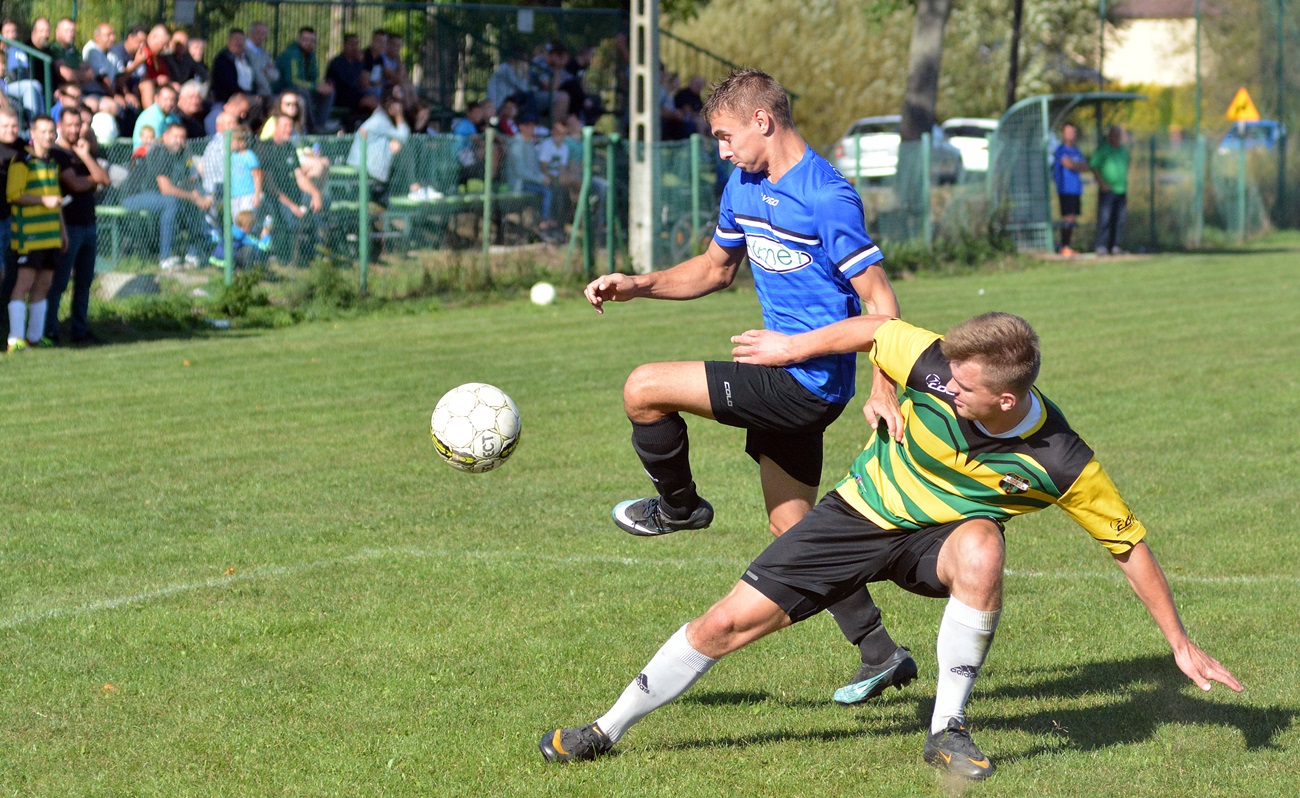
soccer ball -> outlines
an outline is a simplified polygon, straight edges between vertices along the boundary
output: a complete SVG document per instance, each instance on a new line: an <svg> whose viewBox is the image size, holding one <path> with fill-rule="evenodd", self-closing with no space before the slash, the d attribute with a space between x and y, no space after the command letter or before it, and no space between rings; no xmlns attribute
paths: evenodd
<svg viewBox="0 0 1300 798"><path fill-rule="evenodd" d="M431 416L431 437L438 452L448 464L462 471L482 473L495 469L507 460L518 445L521 429L520 417L515 403L500 389L484 383L466 383L450 390L438 402Z"/></svg>
<svg viewBox="0 0 1300 798"><path fill-rule="evenodd" d="M547 282L538 282L531 287L530 292L530 299L533 304L544 306L552 304L555 300L558 293L553 285Z"/></svg>

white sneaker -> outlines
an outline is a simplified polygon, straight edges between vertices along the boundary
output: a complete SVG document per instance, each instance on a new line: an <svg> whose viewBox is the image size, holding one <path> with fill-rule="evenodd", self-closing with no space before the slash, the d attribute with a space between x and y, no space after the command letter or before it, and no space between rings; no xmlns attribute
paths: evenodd
<svg viewBox="0 0 1300 798"><path fill-rule="evenodd" d="M181 258L173 256L165 259L160 263L160 268L165 271L170 271L180 269L183 262Z"/></svg>
<svg viewBox="0 0 1300 798"><path fill-rule="evenodd" d="M187 253L184 258L184 263L189 268L196 268L201 265L202 262L198 255L194 253Z"/></svg>
<svg viewBox="0 0 1300 798"><path fill-rule="evenodd" d="M1125 254L1121 248L1117 246L1114 246L1110 248L1109 254L1113 256L1117 256Z"/></svg>

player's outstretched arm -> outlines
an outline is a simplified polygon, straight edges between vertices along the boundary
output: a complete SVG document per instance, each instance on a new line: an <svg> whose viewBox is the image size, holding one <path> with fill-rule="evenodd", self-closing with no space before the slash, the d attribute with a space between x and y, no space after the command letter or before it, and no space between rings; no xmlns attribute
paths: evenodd
<svg viewBox="0 0 1300 798"><path fill-rule="evenodd" d="M624 302L639 297L678 300L694 299L724 288L732 283L746 251L742 248L725 249L712 240L706 252L665 270L641 275L610 274L601 276L589 283L584 292L590 304L601 314L605 302Z"/></svg>
<svg viewBox="0 0 1300 798"><path fill-rule="evenodd" d="M876 330L884 323L892 319L888 316L859 316L840 321L815 330L793 335L762 329L752 329L732 337L734 361L769 366L783 366L824 355L868 351L873 343Z"/></svg>
<svg viewBox="0 0 1300 798"><path fill-rule="evenodd" d="M891 437L901 442L903 436L904 426L895 383L877 367L873 363L871 390L863 408L864 417L874 431L883 420L886 425ZM897 299L882 263L878 263L850 280L863 304L863 312L868 315L899 317L901 313Z"/></svg>
<svg viewBox="0 0 1300 798"><path fill-rule="evenodd" d="M1128 552L1115 556L1116 563L1125 574L1132 588L1149 612L1173 649L1176 662L1185 675L1205 691L1209 691L1216 681L1237 692L1242 691L1243 686L1225 667L1190 640L1178 614L1169 585L1153 553L1145 542L1140 542Z"/></svg>

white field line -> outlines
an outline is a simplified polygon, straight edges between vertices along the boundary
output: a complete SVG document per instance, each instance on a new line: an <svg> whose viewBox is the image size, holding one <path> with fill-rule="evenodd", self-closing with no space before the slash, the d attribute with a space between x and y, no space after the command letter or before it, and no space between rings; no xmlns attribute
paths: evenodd
<svg viewBox="0 0 1300 798"><path fill-rule="evenodd" d="M368 561L407 558L506 560L542 561L564 565L605 564L633 566L662 566L731 565L740 570L746 563L739 559L717 557L705 558L665 558L623 557L611 555L541 555L516 552L402 548L364 549L350 556L291 565L252 569L196 581L172 584L135 593L71 606L57 607L0 618L0 629L9 629L70 616L87 614L150 602L180 594L225 587L235 584L287 576ZM1300 582L1300 576L1275 575L1265 576L1228 576L1214 577L1175 575L1168 577L1172 583L1220 585L1250 585ZM1120 572L1044 572L1006 569L1005 576L1015 579L1044 579L1064 581L1083 581L1087 580L1122 581Z"/></svg>

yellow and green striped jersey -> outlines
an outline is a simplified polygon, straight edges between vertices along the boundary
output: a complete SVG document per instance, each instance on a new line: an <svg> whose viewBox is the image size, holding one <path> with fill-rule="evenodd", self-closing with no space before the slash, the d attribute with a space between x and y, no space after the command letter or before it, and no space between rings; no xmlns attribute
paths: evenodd
<svg viewBox="0 0 1300 798"><path fill-rule="evenodd" d="M39 158L25 149L14 157L9 167L6 185L6 197L12 208L11 227L11 248L20 254L43 250L58 249L62 247L61 207L49 208L39 205L16 205L15 200L23 194L42 196L61 196L58 164L52 157Z"/></svg>
<svg viewBox="0 0 1300 798"><path fill-rule="evenodd" d="M952 371L940 348L941 336L894 319L879 327L870 357L884 372L905 388L901 409L906 423L903 443L891 439L883 423L835 489L851 506L882 528L913 530L978 516L1004 520L1056 504L1113 554L1125 553L1145 536L1145 528L1138 522L1097 460L1092 449L1072 430L1060 410L1034 387L1032 394L1042 410L1032 427L1013 437L992 437L976 424L958 416L946 388Z"/></svg>

